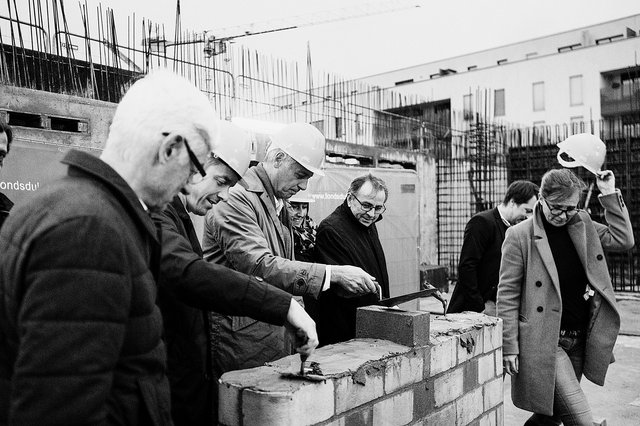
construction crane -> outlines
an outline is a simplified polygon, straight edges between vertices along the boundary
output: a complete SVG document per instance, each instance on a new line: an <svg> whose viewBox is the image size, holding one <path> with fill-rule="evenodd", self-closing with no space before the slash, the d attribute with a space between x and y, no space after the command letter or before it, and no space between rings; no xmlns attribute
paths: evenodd
<svg viewBox="0 0 640 426"><path fill-rule="evenodd" d="M156 52L159 46L168 47L184 44L205 43L204 51L205 57L212 57L226 52L228 43L238 38L290 30L329 23L382 14L413 8L421 7L422 0L381 0L376 1L367 1L344 8L320 11L305 15L300 15L254 23L206 30L194 40L183 42L174 42L158 39L150 39L142 41L154 45Z"/></svg>

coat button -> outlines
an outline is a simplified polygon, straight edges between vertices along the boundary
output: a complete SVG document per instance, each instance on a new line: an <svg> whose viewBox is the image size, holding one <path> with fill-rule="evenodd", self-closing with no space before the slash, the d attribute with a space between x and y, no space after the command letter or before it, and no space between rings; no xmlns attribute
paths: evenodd
<svg viewBox="0 0 640 426"><path fill-rule="evenodd" d="M538 308L537 306L537 311L539 312L543 312L543 308L544 307L540 306Z"/></svg>
<svg viewBox="0 0 640 426"><path fill-rule="evenodd" d="M535 287L541 287L542 285L543 284L539 281L536 281L535 285L537 286Z"/></svg>
<svg viewBox="0 0 640 426"><path fill-rule="evenodd" d="M599 261L603 259L603 255L602 254L598 254L596 257Z"/></svg>

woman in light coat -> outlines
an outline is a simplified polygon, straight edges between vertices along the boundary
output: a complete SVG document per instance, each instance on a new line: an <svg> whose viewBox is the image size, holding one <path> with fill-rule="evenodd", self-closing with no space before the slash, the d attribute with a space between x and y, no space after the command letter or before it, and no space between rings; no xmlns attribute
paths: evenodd
<svg viewBox="0 0 640 426"><path fill-rule="evenodd" d="M605 250L629 250L635 243L628 213L619 191L615 189L615 178L611 171L599 172L597 185L601 193L599 200L604 209L608 226L592 221L588 213L577 208L582 192L587 186L572 171L562 169L549 171L541 178L540 197L531 218L508 229L503 246L497 302L498 316L503 319L503 363L505 372L512 376L512 398L515 406L535 413L524 425L534 425L592 425L591 410L579 383L582 374L597 385L603 385L620 325L620 320L604 254Z"/></svg>

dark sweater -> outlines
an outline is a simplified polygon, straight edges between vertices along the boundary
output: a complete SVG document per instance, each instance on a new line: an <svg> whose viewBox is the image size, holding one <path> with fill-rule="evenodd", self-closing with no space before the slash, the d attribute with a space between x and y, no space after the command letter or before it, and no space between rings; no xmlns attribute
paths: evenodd
<svg viewBox="0 0 640 426"><path fill-rule="evenodd" d="M584 330L587 326L589 311L589 304L583 297L588 282L584 268L568 232L567 225L559 227L550 224L546 219L542 212L542 220L559 276L562 304L561 330Z"/></svg>

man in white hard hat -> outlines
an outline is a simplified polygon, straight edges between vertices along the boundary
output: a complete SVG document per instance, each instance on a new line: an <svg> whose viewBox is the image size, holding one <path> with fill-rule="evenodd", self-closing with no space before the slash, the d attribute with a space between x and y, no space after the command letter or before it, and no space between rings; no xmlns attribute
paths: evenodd
<svg viewBox="0 0 640 426"><path fill-rule="evenodd" d="M294 260L294 246L291 225L284 202L301 190L306 189L308 179L315 173L322 174L321 165L325 155L325 138L317 129L309 124L295 123L286 126L272 137L272 144L263 162L250 169L243 177L248 187L235 187L230 191L228 203L219 203L207 214L203 244L206 260L226 264L242 272L263 277L266 281L298 296L306 295L317 298L320 292L330 287L343 294L359 295L376 292L377 288L373 277L359 268L351 266L331 266ZM282 328L259 322L251 318L214 315L215 327L214 369L219 374L232 370L254 367L290 354L290 346Z"/></svg>
<svg viewBox="0 0 640 426"><path fill-rule="evenodd" d="M158 304L163 315L168 356L168 375L171 387L172 415L175 426L213 425L217 423L216 390L217 377L212 370L209 311L232 315L245 315L278 326L287 325L299 334L298 351L308 356L318 342L314 323L302 307L289 293L268 284L258 278L246 275L218 264L206 262L202 257L202 251L189 213L203 217L213 205L227 200L229 191L241 178L248 168L250 160L249 137L242 129L224 120L220 125L218 147L209 156L204 166L206 174L199 182L192 182L175 198L158 218L161 224L163 249Z"/></svg>

